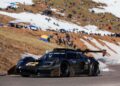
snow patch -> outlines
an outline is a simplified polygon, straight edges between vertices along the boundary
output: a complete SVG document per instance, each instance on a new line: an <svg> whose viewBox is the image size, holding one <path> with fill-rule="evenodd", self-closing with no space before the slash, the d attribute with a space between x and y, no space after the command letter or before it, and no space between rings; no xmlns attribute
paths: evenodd
<svg viewBox="0 0 120 86"><path fill-rule="evenodd" d="M65 16L65 14L60 12L58 12L60 11L54 8L49 9L51 10L57 14L62 15L60 16Z"/></svg>
<svg viewBox="0 0 120 86"><path fill-rule="evenodd" d="M110 70L106 64L100 61L99 62L100 66L98 67L100 67L100 71L106 72L110 71Z"/></svg>
<svg viewBox="0 0 120 86"><path fill-rule="evenodd" d="M24 53L26 54L22 54L21 57L21 58L32 57L37 60L37 59L41 58L42 55L36 55L28 53Z"/></svg>
<svg viewBox="0 0 120 86"><path fill-rule="evenodd" d="M89 10L92 11L92 10L96 13L107 13L105 12L111 13L117 17L119 17L120 19L120 9L119 11L120 5L120 0L91 0L98 3L102 3L107 5L105 6L101 6L98 8L93 8Z"/></svg>
<svg viewBox="0 0 120 86"><path fill-rule="evenodd" d="M108 64L106 64L100 60L99 60L100 58L103 59L103 56L100 54L98 53L94 54L96 53L92 53L97 60L98 60L100 64L100 66L99 66L101 71L109 71L110 70L107 65ZM80 39L83 43L84 41L84 43L89 49L98 50L98 49L91 45L86 41L82 39Z"/></svg>
<svg viewBox="0 0 120 86"><path fill-rule="evenodd" d="M100 66L101 70L105 70L103 69L107 70L107 65L113 65L120 64L120 46L118 45L116 45L112 43L110 43L106 41L100 40L106 44L104 46L100 44L97 40L93 38L92 40L91 38L91 42L94 42L92 43L97 44L95 45L101 49L106 49L107 51L110 55L107 55L103 57L102 54L98 53L92 53L95 58L99 61L100 61ZM99 50L99 49L95 47L85 40L81 39L80 39L83 43L84 41L84 43L89 49L94 50ZM115 52L113 52L114 49Z"/></svg>
<svg viewBox="0 0 120 86"><path fill-rule="evenodd" d="M89 34L92 33L98 33L102 35L112 34L111 32L99 30L99 28L93 25L89 25L82 27L83 26L79 26L73 23L58 19L57 19L53 17L49 17L44 15L38 14L29 13L25 12L21 13L11 13L0 11L0 15L1 14L15 18L24 22L27 22L32 24L33 25L34 25L43 30L51 29L59 31L61 29L65 29L66 31L75 32L83 31Z"/></svg>
<svg viewBox="0 0 120 86"><path fill-rule="evenodd" d="M8 7L9 6L11 6L11 3L15 3L13 4L19 3L27 5L32 5L33 4L32 0L0 0L0 8L4 9Z"/></svg>

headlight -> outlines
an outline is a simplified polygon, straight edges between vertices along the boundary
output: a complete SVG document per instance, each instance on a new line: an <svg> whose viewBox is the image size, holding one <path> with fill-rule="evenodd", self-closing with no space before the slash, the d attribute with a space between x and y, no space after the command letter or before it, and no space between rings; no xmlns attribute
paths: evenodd
<svg viewBox="0 0 120 86"><path fill-rule="evenodd" d="M37 62L30 62L25 65L27 66L35 66L39 63Z"/></svg>
<svg viewBox="0 0 120 86"><path fill-rule="evenodd" d="M21 69L21 66L17 67L20 69Z"/></svg>

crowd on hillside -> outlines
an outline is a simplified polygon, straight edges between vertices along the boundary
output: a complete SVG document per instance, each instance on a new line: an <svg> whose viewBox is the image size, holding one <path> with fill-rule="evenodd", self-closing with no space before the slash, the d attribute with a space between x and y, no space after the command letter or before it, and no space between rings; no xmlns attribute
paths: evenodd
<svg viewBox="0 0 120 86"><path fill-rule="evenodd" d="M13 21L11 22L10 22L6 25L5 25L1 23L0 24L1 27L4 26L12 27L20 29L28 29L36 31L38 30L42 30L42 28L32 24L26 23L21 22L23 21ZM72 29L74 30L69 31L65 30L64 27L63 28L54 30L50 29L46 29L47 31L51 31L65 33L70 33L70 32L74 33L91 35L104 36L119 37L120 37L120 33L114 33L101 35L100 33L88 33L84 31L79 31L78 29L74 28ZM67 45L73 46L73 45L72 41L71 41L69 36L64 37L66 38L58 38L59 40L59 44L64 43L65 44L69 44ZM52 15L52 11L50 10L44 10L42 14L45 15L49 15L47 16ZM46 21L51 23L52 19L50 17L46 17L45 19ZM71 7L76 5L76 3L72 2L68 2L70 3L70 7L68 8L72 8ZM61 26L58 24L60 23L55 22L53 22L53 25L57 27ZM85 18L84 21L95 21L94 20L94 19L92 20L90 19L92 18L88 19L90 18ZM86 17L84 15L80 13L80 16L78 17L83 17L81 18ZM112 27L108 26L108 29L111 30L111 28ZM72 14L67 15L70 17L72 17ZM68 4L66 3L63 5L68 6ZM13 6L16 4L12 3L12 7ZM75 13L77 12L73 10L72 12ZM102 16L102 18L105 18L105 16ZM65 11L65 9L61 10L64 11ZM98 21L95 20L96 22ZM119 22L119 19L118 20ZM65 41L67 42L64 42Z"/></svg>
<svg viewBox="0 0 120 86"><path fill-rule="evenodd" d="M106 34L108 35L104 34L103 36L107 36L114 37L120 37L120 33L112 33L110 34ZM83 31L82 31L78 33L89 35L93 36L91 35L102 36L100 33L90 33L90 34Z"/></svg>
<svg viewBox="0 0 120 86"><path fill-rule="evenodd" d="M59 45L64 45L68 47L76 49L77 46L76 45L74 42L74 38L72 37L73 36L68 33L64 33L64 36L61 36L57 33L55 33L54 36L56 36L56 43Z"/></svg>
<svg viewBox="0 0 120 86"><path fill-rule="evenodd" d="M41 30L43 29L39 27L38 27L35 25L33 25L28 23L24 23L20 21L12 21L7 24L0 23L0 27L5 27L3 26L11 27L19 29L29 29L34 31ZM58 29L54 30L50 29L46 29L46 31L50 31L64 33L76 33L80 34L78 33L82 34L91 35L104 36L118 37L120 37L120 33L113 33L109 34L105 35L107 34L102 35L99 33L88 33L84 31L80 31L77 29L73 29L72 31L68 31L62 28L63 29ZM60 25L56 22L55 22L52 24L58 26ZM46 19L49 23L51 20L50 18L46 18ZM64 42L65 38L64 40L62 39L59 41L61 42L59 43ZM68 38L70 37L67 37L68 41L69 39ZM67 44L71 44L73 43L69 43Z"/></svg>

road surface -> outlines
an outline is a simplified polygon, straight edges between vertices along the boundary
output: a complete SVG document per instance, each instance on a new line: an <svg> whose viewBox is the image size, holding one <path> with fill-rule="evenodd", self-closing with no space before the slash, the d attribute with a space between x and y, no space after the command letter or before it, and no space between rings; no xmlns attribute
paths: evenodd
<svg viewBox="0 0 120 86"><path fill-rule="evenodd" d="M96 77L81 76L77 77L63 77L65 78L57 77L58 78L52 77L33 77L25 78L20 76L14 75L0 76L0 86L120 86L120 65L118 65L116 66L109 67L114 70L113 71L101 73L101 75Z"/></svg>

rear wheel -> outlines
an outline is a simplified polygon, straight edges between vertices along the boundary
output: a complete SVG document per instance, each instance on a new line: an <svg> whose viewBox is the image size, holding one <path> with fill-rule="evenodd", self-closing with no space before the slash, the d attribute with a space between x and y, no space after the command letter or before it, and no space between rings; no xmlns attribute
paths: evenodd
<svg viewBox="0 0 120 86"><path fill-rule="evenodd" d="M95 65L94 69L95 71L94 72L94 76L98 76L100 73L99 65Z"/></svg>
<svg viewBox="0 0 120 86"><path fill-rule="evenodd" d="M89 65L89 69L88 74L90 76L98 76L98 75L100 72L98 64L93 64L93 63Z"/></svg>

